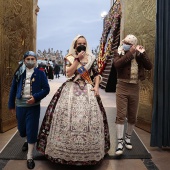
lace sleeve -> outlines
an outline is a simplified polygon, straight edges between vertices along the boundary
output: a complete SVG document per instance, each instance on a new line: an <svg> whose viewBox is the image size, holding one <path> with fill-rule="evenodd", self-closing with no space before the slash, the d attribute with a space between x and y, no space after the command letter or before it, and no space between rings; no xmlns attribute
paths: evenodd
<svg viewBox="0 0 170 170"><path fill-rule="evenodd" d="M95 78L96 76L100 76L100 83L102 81L102 77L99 73L98 68L97 60L95 59L92 65L91 70L91 78L93 81L94 82L95 82Z"/></svg>
<svg viewBox="0 0 170 170"><path fill-rule="evenodd" d="M71 56L69 57L65 57L65 71L66 77L67 79L71 79L76 75L74 74L70 77L67 76L67 69L72 65L73 59Z"/></svg>

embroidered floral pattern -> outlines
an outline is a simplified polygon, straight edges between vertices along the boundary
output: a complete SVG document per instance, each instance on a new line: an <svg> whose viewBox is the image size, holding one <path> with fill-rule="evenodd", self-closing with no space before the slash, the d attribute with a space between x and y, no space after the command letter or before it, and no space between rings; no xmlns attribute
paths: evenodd
<svg viewBox="0 0 170 170"><path fill-rule="evenodd" d="M49 159L54 162L58 163L67 164L80 164L84 165L95 164L101 161L110 148L110 139L108 125L105 111L99 96L96 98L93 91L91 91L92 86L86 83L83 89L80 88L79 85L71 80L67 80L58 90L52 99L48 107L38 136L37 149L45 155ZM97 67L94 62L92 66L91 72L98 76Z"/></svg>

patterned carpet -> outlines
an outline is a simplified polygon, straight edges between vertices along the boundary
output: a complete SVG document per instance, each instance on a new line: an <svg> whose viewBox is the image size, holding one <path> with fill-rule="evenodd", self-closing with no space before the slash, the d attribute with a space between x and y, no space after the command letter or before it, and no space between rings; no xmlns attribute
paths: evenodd
<svg viewBox="0 0 170 170"><path fill-rule="evenodd" d="M133 149L130 151L126 149L125 149L124 153L121 157L117 157L115 154L116 140L116 126L114 122L115 122L116 109L115 108L107 107L106 110L107 115L108 119L110 134L111 144L111 148L108 154L109 155L106 155L105 159L146 159L150 159L151 157L150 153L147 150L143 144L140 140L136 133L137 132L133 132L132 139ZM25 140L20 137L18 132L17 132L12 139L5 148L0 154L0 159L3 160L25 160L26 158L27 152L22 152L21 148ZM34 151L34 159L37 160L42 160L46 159L46 158L35 150ZM42 116L44 115L42 114L41 114ZM39 119L42 120L42 119L43 118Z"/></svg>

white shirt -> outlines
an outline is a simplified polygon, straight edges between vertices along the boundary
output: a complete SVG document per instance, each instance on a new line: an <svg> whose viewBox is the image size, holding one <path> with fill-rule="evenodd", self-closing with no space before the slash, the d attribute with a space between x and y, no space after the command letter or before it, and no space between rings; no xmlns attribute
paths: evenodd
<svg viewBox="0 0 170 170"><path fill-rule="evenodd" d="M21 97L25 98L29 98L31 94L30 95L31 90L30 92L30 87L31 77L34 71L34 68L30 69L26 68L26 78L24 87L23 92L23 96Z"/></svg>

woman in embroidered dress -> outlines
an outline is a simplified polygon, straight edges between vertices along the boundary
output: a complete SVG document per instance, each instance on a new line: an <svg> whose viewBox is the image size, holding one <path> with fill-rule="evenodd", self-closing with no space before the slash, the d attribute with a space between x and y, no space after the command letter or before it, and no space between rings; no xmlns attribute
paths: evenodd
<svg viewBox="0 0 170 170"><path fill-rule="evenodd" d="M64 164L77 165L93 165L99 163L104 157L110 148L110 141L109 132L106 114L99 95L99 85L101 78L97 70L97 64L94 56L90 50L87 43L85 37L78 35L73 41L68 54L65 58L66 64L66 76L68 79L57 91L54 95L46 111L40 130L38 137L37 150L44 154L47 158L53 162Z"/></svg>

